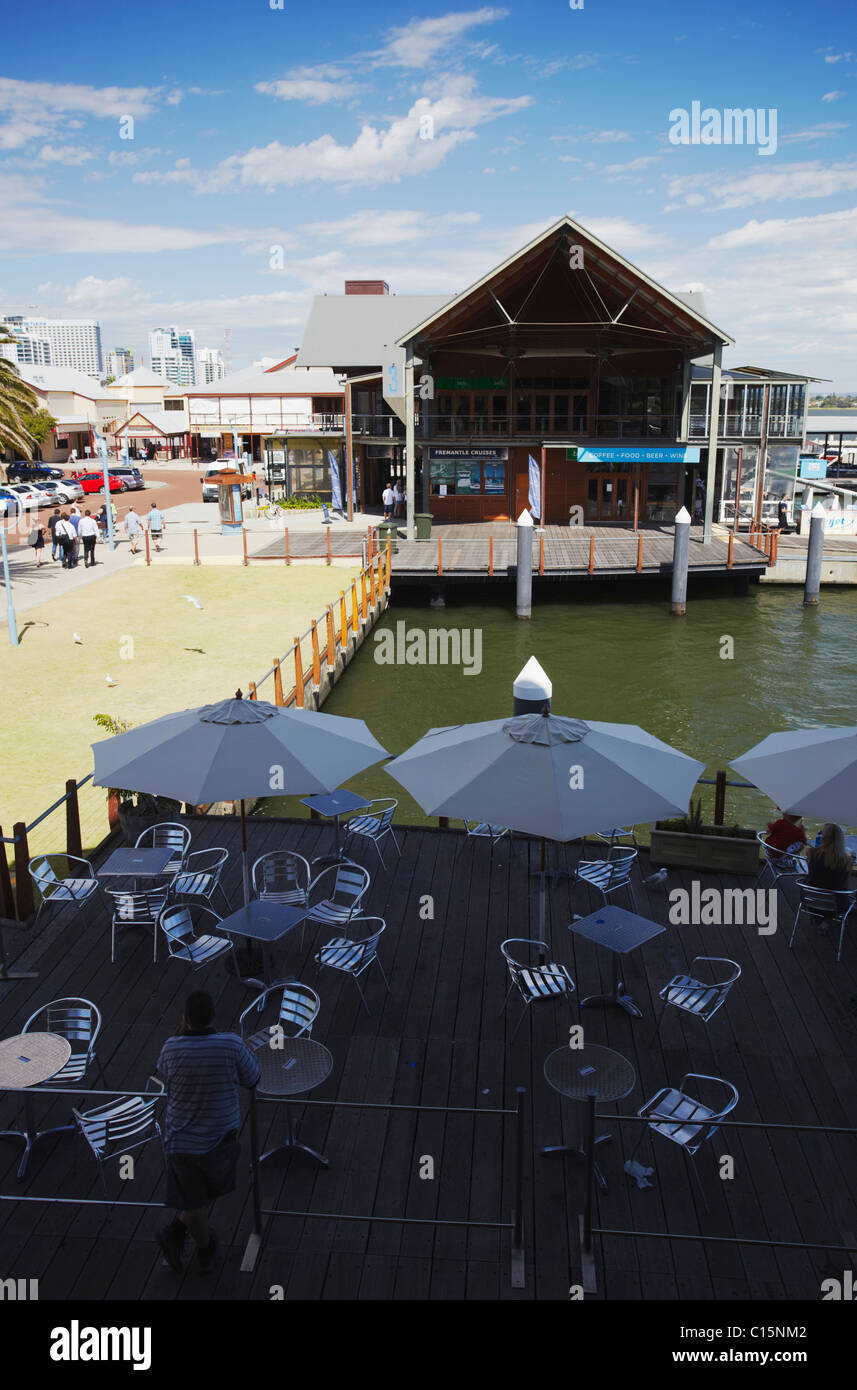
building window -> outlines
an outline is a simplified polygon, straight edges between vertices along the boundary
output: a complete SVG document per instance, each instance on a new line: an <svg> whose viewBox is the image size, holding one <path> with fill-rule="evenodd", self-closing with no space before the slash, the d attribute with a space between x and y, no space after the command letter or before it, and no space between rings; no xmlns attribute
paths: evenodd
<svg viewBox="0 0 857 1390"><path fill-rule="evenodd" d="M168 399L165 398L163 403L165 411L182 411L185 406L184 400Z"/></svg>
<svg viewBox="0 0 857 1390"><path fill-rule="evenodd" d="M289 490L292 495L329 495L331 491L330 473L324 448L319 445L306 445L288 448Z"/></svg>

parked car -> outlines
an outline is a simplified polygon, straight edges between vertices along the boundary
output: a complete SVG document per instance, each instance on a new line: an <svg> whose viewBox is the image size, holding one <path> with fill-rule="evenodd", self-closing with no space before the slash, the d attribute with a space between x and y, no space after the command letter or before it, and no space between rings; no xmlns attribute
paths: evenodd
<svg viewBox="0 0 857 1390"><path fill-rule="evenodd" d="M7 477L11 480L24 483L59 479L63 476L61 469L39 463L34 463L21 460L15 460L6 465Z"/></svg>
<svg viewBox="0 0 857 1390"><path fill-rule="evenodd" d="M202 479L202 500L206 502L218 500L218 487L216 483L212 483L207 480L225 470L235 470L235 459L226 457L216 461L216 465L207 469ZM242 481L241 494L243 498L248 499L252 496L252 483L251 479L246 479L246 483ZM244 476L242 470L238 470Z"/></svg>
<svg viewBox="0 0 857 1390"><path fill-rule="evenodd" d="M16 483L9 483L7 490L19 497L22 508L37 507L41 505L47 505L47 499L44 494L39 493L35 487L28 484Z"/></svg>
<svg viewBox="0 0 857 1390"><path fill-rule="evenodd" d="M4 487L0 487L0 515L7 516L11 516L16 515L21 508L20 500L17 494Z"/></svg>
<svg viewBox="0 0 857 1390"><path fill-rule="evenodd" d="M140 490L145 488L145 481L139 468L129 465L119 465L108 469L110 478L117 477L123 481L127 490Z"/></svg>
<svg viewBox="0 0 857 1390"><path fill-rule="evenodd" d="M63 479L58 482L42 482L33 485L37 490L46 494L50 502L62 505L77 501L83 497L83 490L76 481Z"/></svg>
<svg viewBox="0 0 857 1390"><path fill-rule="evenodd" d="M79 481L74 478L64 477L56 484L61 493L65 494L64 500L71 502L76 502L83 498L84 494L83 489Z"/></svg>
<svg viewBox="0 0 857 1390"><path fill-rule="evenodd" d="M104 478L103 473L85 473L78 475L77 480L84 493L88 494L103 491L104 485ZM126 485L121 479L112 475L108 470L110 492L122 492L126 490Z"/></svg>

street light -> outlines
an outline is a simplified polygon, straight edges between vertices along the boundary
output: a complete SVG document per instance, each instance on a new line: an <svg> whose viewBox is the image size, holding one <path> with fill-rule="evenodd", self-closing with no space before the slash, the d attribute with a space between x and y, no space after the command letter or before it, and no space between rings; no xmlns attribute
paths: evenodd
<svg viewBox="0 0 857 1390"><path fill-rule="evenodd" d="M6 606L10 645L18 646L19 642L8 561L7 544L5 526L0 531L0 546L2 546L2 563L6 595Z"/></svg>
<svg viewBox="0 0 857 1390"><path fill-rule="evenodd" d="M115 541L108 467L108 456L106 442L101 434L93 430L96 454L101 457L104 482L105 504L105 513L107 522L108 540L108 545L111 552L115 550Z"/></svg>

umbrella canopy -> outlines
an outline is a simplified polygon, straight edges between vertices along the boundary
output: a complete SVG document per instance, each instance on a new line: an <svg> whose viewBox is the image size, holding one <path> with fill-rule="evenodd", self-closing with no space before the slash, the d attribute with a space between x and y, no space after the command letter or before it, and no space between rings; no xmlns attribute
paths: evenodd
<svg viewBox="0 0 857 1390"><path fill-rule="evenodd" d="M485 820L524 833L564 841L617 824L640 823L686 810L694 785L705 766L635 726L572 719L544 713L429 730L416 744L384 768L413 796L427 814Z"/></svg>
<svg viewBox="0 0 857 1390"><path fill-rule="evenodd" d="M167 715L93 745L96 785L125 787L179 799L193 805L277 794L311 794L330 791L388 754L363 721L236 698Z"/></svg>
<svg viewBox="0 0 857 1390"><path fill-rule="evenodd" d="M785 812L851 825L857 824L857 725L773 733L731 763L732 767L763 791Z"/></svg>

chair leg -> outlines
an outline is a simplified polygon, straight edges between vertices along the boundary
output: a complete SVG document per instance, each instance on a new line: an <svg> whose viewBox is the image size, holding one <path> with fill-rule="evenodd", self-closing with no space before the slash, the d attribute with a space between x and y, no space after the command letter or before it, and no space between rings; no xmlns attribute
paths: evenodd
<svg viewBox="0 0 857 1390"><path fill-rule="evenodd" d="M525 1016L527 1015L528 1009L526 1004L524 1004L521 1014L510 1038L510 1044L513 1043Z"/></svg>
<svg viewBox="0 0 857 1390"><path fill-rule="evenodd" d="M353 978L362 1002L362 1003L367 1015L371 1016L371 1013L365 999L363 992L356 974Z"/></svg>
<svg viewBox="0 0 857 1390"><path fill-rule="evenodd" d="M801 903L796 912L791 933L789 940L789 949L792 948L798 924L799 919L801 916L803 908Z"/></svg>
<svg viewBox="0 0 857 1390"><path fill-rule="evenodd" d="M669 1001L665 998L657 1020L655 1028L647 1045L650 1048L659 1037L662 1023Z"/></svg>
<svg viewBox="0 0 857 1390"><path fill-rule="evenodd" d="M695 1163L695 1159L684 1149L686 1159L695 1178L707 1213L710 1213L710 1208L705 1189Z"/></svg>
<svg viewBox="0 0 857 1390"><path fill-rule="evenodd" d="M390 993L390 987L384 970L380 960L376 954L375 960L381 972L382 977L384 981L386 992Z"/></svg>
<svg viewBox="0 0 857 1390"><path fill-rule="evenodd" d="M629 893L635 913L639 912L637 901L633 885L629 877L628 886Z"/></svg>
<svg viewBox="0 0 857 1390"><path fill-rule="evenodd" d="M401 857L401 849L398 842L395 832L391 826L390 831L398 856Z"/></svg>
<svg viewBox="0 0 857 1390"><path fill-rule="evenodd" d="M836 959L837 963L840 962L844 938L846 921L850 911L846 912L842 915L838 945Z"/></svg>
<svg viewBox="0 0 857 1390"><path fill-rule="evenodd" d="M231 906L222 884L219 881L216 886L217 891L219 891L224 904L227 910L227 915L231 910Z"/></svg>
<svg viewBox="0 0 857 1390"><path fill-rule="evenodd" d="M383 868L386 869L386 864L378 841L374 840L373 842L375 845L376 850Z"/></svg>

